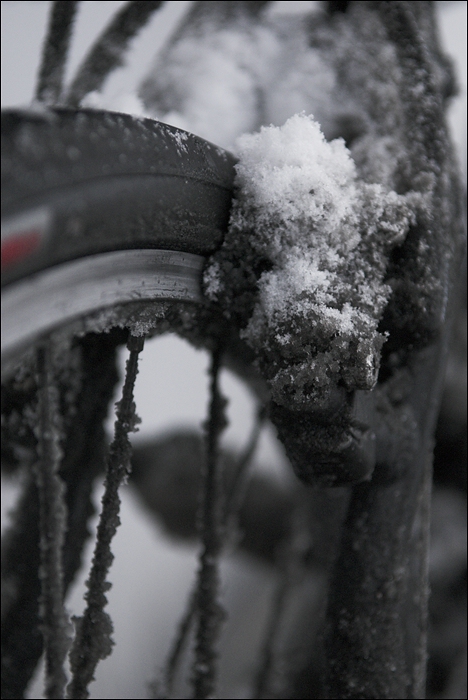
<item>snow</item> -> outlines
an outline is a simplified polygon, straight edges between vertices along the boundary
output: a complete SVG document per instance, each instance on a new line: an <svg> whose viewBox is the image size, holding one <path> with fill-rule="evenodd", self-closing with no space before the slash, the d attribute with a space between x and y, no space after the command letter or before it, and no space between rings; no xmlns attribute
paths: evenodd
<svg viewBox="0 0 468 700"><path fill-rule="evenodd" d="M272 245L278 247L278 255L287 239L292 245L298 237L297 227L304 216L322 220L322 226L329 236L340 237L343 245L350 249L358 242L339 230L340 225L355 218L353 211L356 197L355 178L355 166L342 139L327 143L318 123L301 113L290 118L282 128L262 127L259 133L240 137L237 142L237 152L241 162L237 167L237 185L245 202L261 209L266 217L265 224L273 216L278 215L284 222L281 238L272 241ZM271 235L269 231L265 231L266 238Z"/></svg>
<svg viewBox="0 0 468 700"><path fill-rule="evenodd" d="M333 386L341 380L350 389L371 389L376 382L380 349L385 338L376 329L391 290L384 280L388 252L403 241L411 223L415 221L414 207L423 203L416 195L398 195L378 184L369 184L360 179L354 162L342 139L327 142L317 122L310 116L300 114L292 117L281 127L262 127L258 133L240 137L237 142L238 163L236 181L237 193L232 210L229 232L221 250L205 272L205 292L211 300L224 302L233 295L224 312L229 316L242 315L243 337L255 351L261 368L268 378L273 398L277 403L295 408L306 408L326 401ZM251 316L238 307L239 289L232 290L232 268L254 266L260 258L267 261L269 269L261 274L256 282L255 299ZM250 264L244 252L250 248L253 254Z"/></svg>
<svg viewBox="0 0 468 700"><path fill-rule="evenodd" d="M390 249L402 243L423 202L423 195L395 193L405 179L405 139L398 120L402 110L400 88L401 72L395 52L377 15L364 15L358 5L346 20L338 14L331 20L318 10L306 17L265 14L250 22L240 13L234 19L207 13L183 25L138 92L147 112L233 150L238 157L236 192L228 236L204 273L205 293L213 301L222 302L226 315L241 326L243 336L256 352L259 368L268 381L275 401L290 408L309 409L325 403L334 384L343 382L348 390L372 388L376 381L384 336L377 329L391 291L384 281ZM426 173L421 172L419 190L429 192L432 185Z"/></svg>

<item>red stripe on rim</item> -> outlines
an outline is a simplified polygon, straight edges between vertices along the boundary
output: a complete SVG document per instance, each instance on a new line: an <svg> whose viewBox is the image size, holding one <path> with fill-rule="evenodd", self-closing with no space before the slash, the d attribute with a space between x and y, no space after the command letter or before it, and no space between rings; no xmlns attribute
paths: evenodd
<svg viewBox="0 0 468 700"><path fill-rule="evenodd" d="M8 237L9 238L1 243L1 267L2 271L8 267L21 261L35 251L38 247L41 241L41 237L42 231L38 229L34 230L23 231Z"/></svg>

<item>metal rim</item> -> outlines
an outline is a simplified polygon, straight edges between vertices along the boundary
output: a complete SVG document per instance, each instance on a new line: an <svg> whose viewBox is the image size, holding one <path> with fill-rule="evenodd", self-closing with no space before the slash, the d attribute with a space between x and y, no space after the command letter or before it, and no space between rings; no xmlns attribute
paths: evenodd
<svg viewBox="0 0 468 700"><path fill-rule="evenodd" d="M199 303L202 298L200 280L205 257L198 255L176 251L138 249L110 252L86 257L44 270L6 288L2 292L2 327L1 350L2 364L14 355L18 348L32 344L41 336L49 333L61 325L87 314L128 302L154 300Z"/></svg>

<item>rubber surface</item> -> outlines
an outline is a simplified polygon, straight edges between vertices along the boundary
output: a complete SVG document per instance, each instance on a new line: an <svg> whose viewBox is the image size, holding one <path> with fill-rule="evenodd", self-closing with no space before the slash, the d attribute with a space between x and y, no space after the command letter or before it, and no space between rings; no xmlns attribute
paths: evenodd
<svg viewBox="0 0 468 700"><path fill-rule="evenodd" d="M99 253L129 249L148 248L180 251L205 256L210 254L220 245L228 222L234 176L235 159L231 154L191 134L150 119L142 119L123 114L91 110L45 109L38 110L7 110L2 113L1 130L2 152L2 285L9 285L34 273L68 261Z"/></svg>

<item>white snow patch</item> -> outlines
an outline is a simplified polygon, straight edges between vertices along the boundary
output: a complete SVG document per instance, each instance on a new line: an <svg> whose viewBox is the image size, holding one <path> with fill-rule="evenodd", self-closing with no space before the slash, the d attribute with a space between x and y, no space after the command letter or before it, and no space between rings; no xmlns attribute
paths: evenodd
<svg viewBox="0 0 468 700"><path fill-rule="evenodd" d="M262 258L271 267L257 278L253 313L245 321L242 335L254 349L271 386L276 402L303 408L325 399L332 384L342 379L349 389L371 389L376 381L380 348L385 339L376 329L390 293L390 287L384 283L388 252L394 245L402 242L414 217L414 195L401 196L382 187L359 180L354 162L342 139L327 142L316 120L302 113L292 117L281 127L262 127L258 133L240 137L237 142L237 196L232 211L229 233L221 249L205 272L205 293L212 299L229 299L226 314L239 313L237 306L245 289L232 289L232 267L240 267L252 279L245 250L252 250L252 267Z"/></svg>

